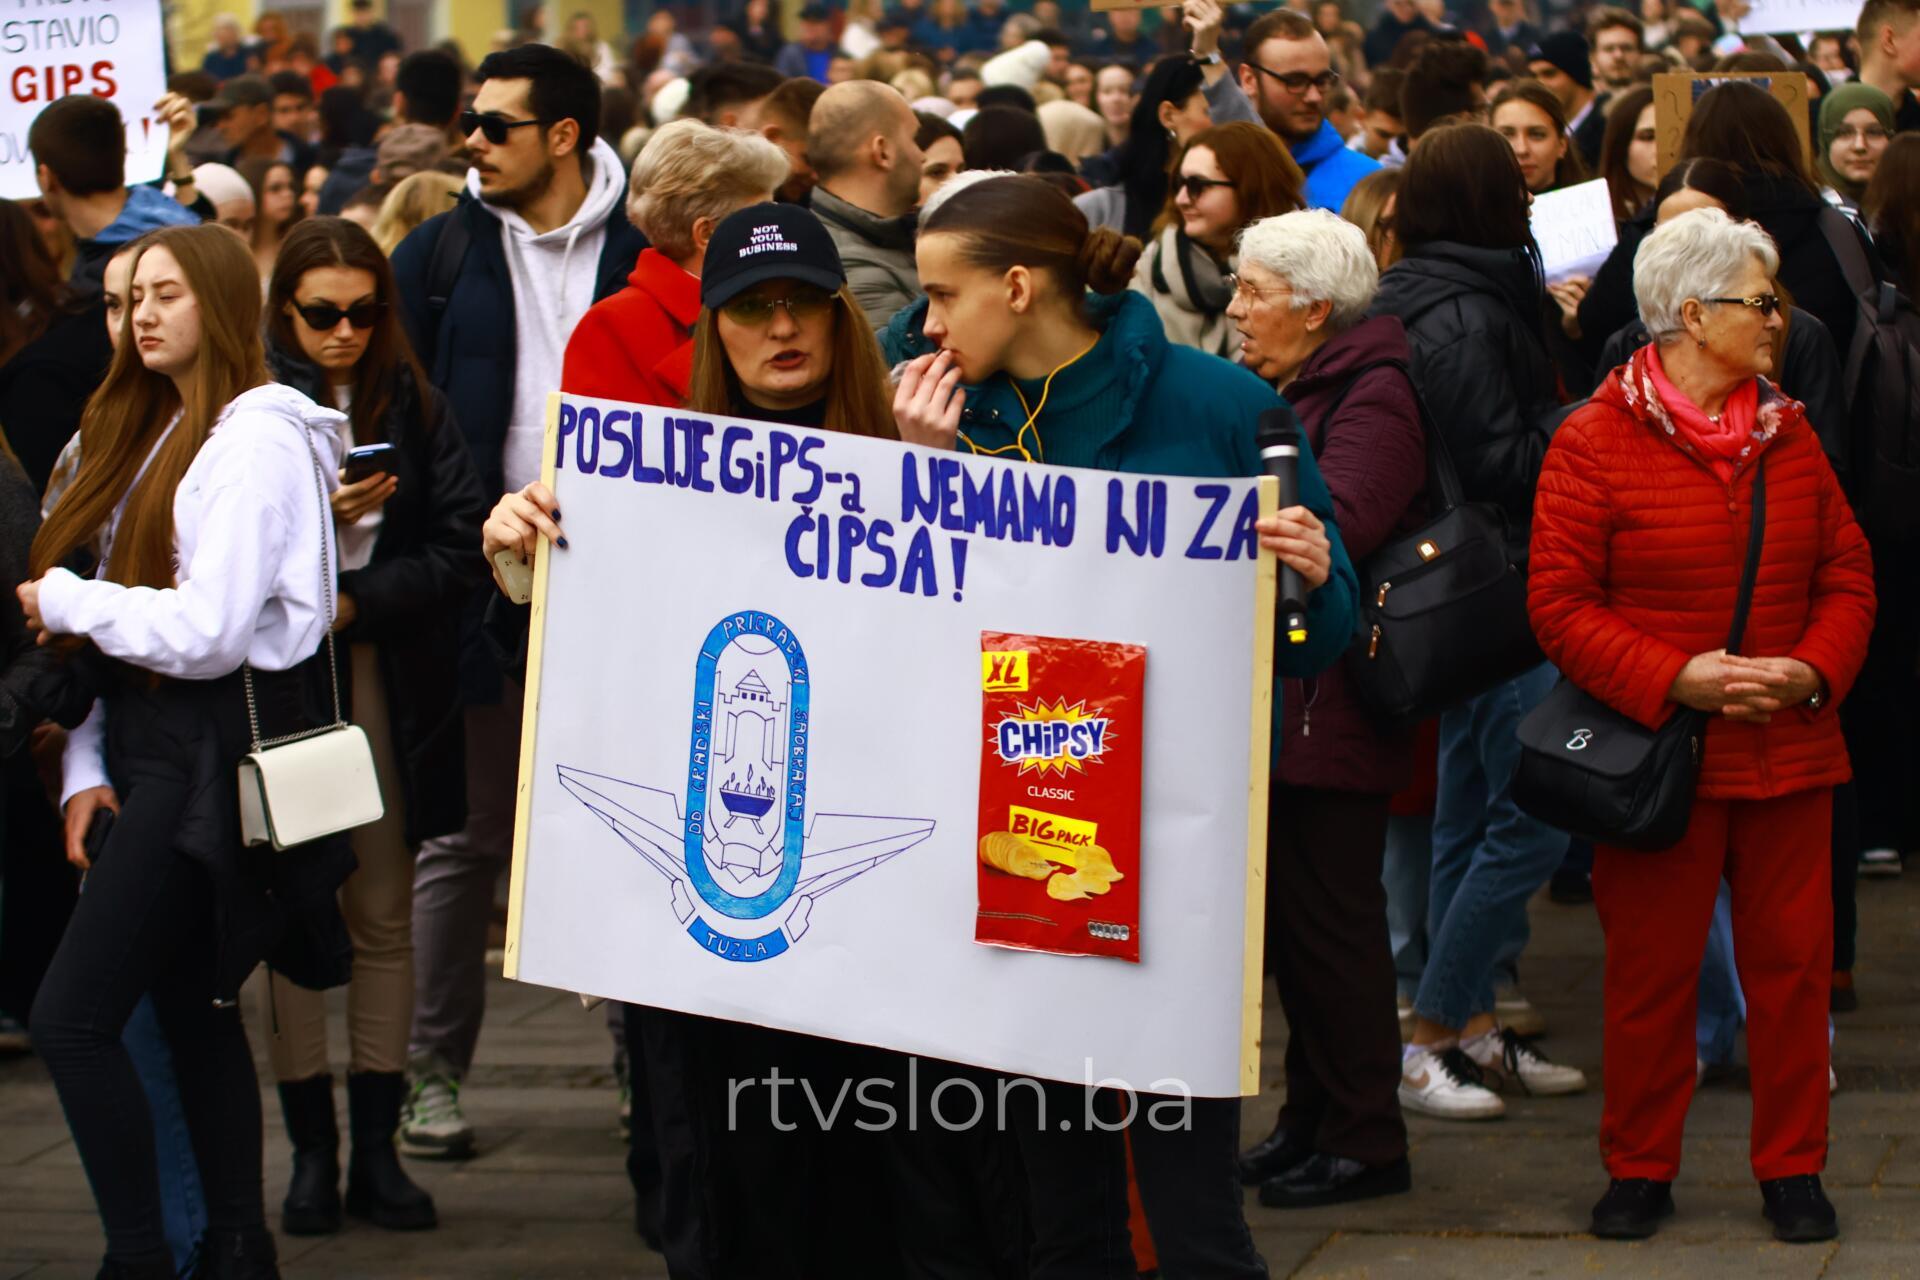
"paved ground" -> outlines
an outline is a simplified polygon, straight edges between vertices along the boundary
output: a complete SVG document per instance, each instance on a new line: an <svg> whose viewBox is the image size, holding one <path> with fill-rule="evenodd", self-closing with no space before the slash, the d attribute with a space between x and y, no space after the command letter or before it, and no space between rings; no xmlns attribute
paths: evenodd
<svg viewBox="0 0 1920 1280"><path fill-rule="evenodd" d="M1920 899L1920 866L1900 881L1862 884L1861 1011L1841 1017L1835 1057L1843 1090L1833 1105L1833 1147L1827 1182L1842 1216L1843 1238L1835 1245L1793 1248L1771 1242L1746 1165L1747 1095L1743 1078L1709 1088L1694 1103L1676 1218L1652 1243L1604 1244L1582 1234L1587 1209L1603 1185L1594 1144L1598 1096L1518 1102L1502 1122L1477 1125L1414 1123L1415 1193L1386 1201L1290 1215L1253 1206L1250 1217L1275 1277L1383 1277L1630 1276L1758 1279L1920 1276ZM324 1277L654 1276L665 1271L632 1235L602 1020L568 995L497 981L475 1078L464 1096L485 1144L481 1157L461 1166L412 1165L440 1203L441 1230L406 1237L355 1225L333 1239L281 1242L288 1280ZM44 1073L35 1061L0 1062L0 1280L91 1277L101 1244L88 1190ZM1599 1075L1600 936L1590 910L1542 902L1535 905L1535 941L1525 963L1525 986L1550 1021L1549 1052ZM287 1149L269 1096L268 1195L276 1205L285 1185ZM1264 1134L1278 1103L1271 1091L1248 1105L1247 1134ZM1276 1015L1271 1019L1267 1062L1276 1069L1285 1035Z"/></svg>

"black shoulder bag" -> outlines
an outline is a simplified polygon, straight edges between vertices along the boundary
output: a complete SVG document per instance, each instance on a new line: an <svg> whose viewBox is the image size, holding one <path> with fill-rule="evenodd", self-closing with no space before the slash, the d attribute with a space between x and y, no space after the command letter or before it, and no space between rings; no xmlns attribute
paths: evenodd
<svg viewBox="0 0 1920 1280"><path fill-rule="evenodd" d="M1506 514L1495 504L1465 502L1451 455L1403 361L1388 358L1360 366L1323 417L1330 424L1340 402L1361 376L1378 367L1398 368L1414 393L1426 448L1432 518L1416 532L1396 538L1377 549L1360 568L1360 640L1346 656L1349 678L1363 706L1384 723L1411 723L1445 711L1539 664L1543 660L1527 618L1525 572L1511 559Z"/></svg>
<svg viewBox="0 0 1920 1280"><path fill-rule="evenodd" d="M1650 730L1563 679L1523 721L1516 732L1522 752L1512 785L1515 802L1531 816L1580 837L1611 846L1653 851L1671 847L1686 833L1710 714L1680 705L1657 729ZM1764 458L1756 471L1748 547L1727 644L1728 653L1736 652L1742 640L1764 541L1766 496Z"/></svg>

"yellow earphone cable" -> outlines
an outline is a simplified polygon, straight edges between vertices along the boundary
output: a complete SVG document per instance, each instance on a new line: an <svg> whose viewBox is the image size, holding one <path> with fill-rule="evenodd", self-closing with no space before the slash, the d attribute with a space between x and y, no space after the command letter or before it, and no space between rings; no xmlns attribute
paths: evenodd
<svg viewBox="0 0 1920 1280"><path fill-rule="evenodd" d="M997 456L1017 449L1025 461L1045 463L1044 448L1037 424L1037 417L1043 412L1050 394L1051 383L1056 375L1082 359L1097 346L1098 338L1086 348L1054 369L1045 377L1038 407L1030 407L1015 380L1009 375L1009 382L1017 398L1028 415L1026 420L1016 432L1015 440L1012 444L995 449L982 449L963 433L958 435L976 455ZM1030 429L1034 432L1035 452L1030 454L1023 445L1024 435Z"/></svg>

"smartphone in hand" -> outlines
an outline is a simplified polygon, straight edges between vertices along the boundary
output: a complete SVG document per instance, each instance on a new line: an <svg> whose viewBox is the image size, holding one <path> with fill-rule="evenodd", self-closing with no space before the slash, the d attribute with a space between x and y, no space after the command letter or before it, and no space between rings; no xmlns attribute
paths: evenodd
<svg viewBox="0 0 1920 1280"><path fill-rule="evenodd" d="M344 482L349 484L358 483L383 472L390 473L393 469L393 460L398 451L397 446L391 443L378 443L354 448L347 453L344 468Z"/></svg>

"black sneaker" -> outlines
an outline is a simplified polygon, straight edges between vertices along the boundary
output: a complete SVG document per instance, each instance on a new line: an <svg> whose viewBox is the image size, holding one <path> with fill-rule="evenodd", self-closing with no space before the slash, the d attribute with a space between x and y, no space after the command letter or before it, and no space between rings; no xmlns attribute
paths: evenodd
<svg viewBox="0 0 1920 1280"><path fill-rule="evenodd" d="M1793 1243L1817 1242L1835 1238L1838 1234L1837 1213L1824 1192L1818 1174L1810 1174L1762 1181L1763 1213L1774 1225L1774 1236L1779 1241Z"/></svg>
<svg viewBox="0 0 1920 1280"><path fill-rule="evenodd" d="M1661 1219L1671 1216L1675 1210L1671 1192L1672 1182L1634 1178L1611 1180L1608 1191L1593 1208L1590 1232L1601 1239L1643 1239L1653 1235Z"/></svg>

